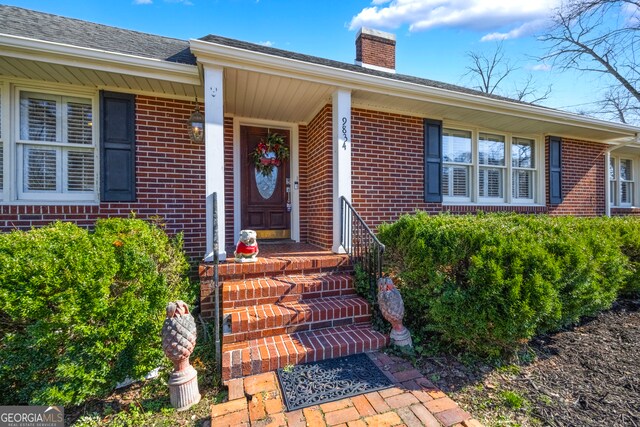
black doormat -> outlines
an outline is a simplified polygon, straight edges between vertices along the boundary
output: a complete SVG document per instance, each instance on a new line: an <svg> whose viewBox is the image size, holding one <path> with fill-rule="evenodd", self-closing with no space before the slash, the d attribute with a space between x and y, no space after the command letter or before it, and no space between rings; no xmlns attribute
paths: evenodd
<svg viewBox="0 0 640 427"><path fill-rule="evenodd" d="M288 411L304 408L314 405L335 401L344 398L391 387L393 383L386 377L367 355L363 353L314 363L302 364L278 369L277 373L286 406Z"/></svg>

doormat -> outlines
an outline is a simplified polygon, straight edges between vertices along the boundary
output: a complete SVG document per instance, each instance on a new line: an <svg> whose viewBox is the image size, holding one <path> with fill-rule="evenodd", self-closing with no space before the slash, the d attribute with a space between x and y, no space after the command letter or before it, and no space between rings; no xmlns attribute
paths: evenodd
<svg viewBox="0 0 640 427"><path fill-rule="evenodd" d="M277 374L287 410L290 411L366 393L391 387L393 384L365 353L312 363L297 365L278 369Z"/></svg>

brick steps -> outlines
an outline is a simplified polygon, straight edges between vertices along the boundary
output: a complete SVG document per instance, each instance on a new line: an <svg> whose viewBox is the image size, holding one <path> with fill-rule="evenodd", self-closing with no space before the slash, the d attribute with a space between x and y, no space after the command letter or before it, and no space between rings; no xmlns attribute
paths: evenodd
<svg viewBox="0 0 640 427"><path fill-rule="evenodd" d="M346 255L326 253L320 250L317 254L309 253L284 257L259 257L256 263L240 263L232 262L219 264L218 274L224 281L257 278L266 278L289 275L305 275L318 273L351 272L352 268ZM198 271L202 282L213 277L213 266L209 264L201 264Z"/></svg>
<svg viewBox="0 0 640 427"><path fill-rule="evenodd" d="M335 358L358 353L378 350L388 344L388 337L376 331L372 330L369 324L357 324L288 334L283 334L265 338L261 338L223 346L222 375L224 380L271 371L294 364L313 362L331 358Z"/></svg>
<svg viewBox="0 0 640 427"><path fill-rule="evenodd" d="M270 371L289 365L312 362L364 352L375 351L387 345L388 337L372 329L370 308L366 300L356 295L352 266L347 255L333 253L305 243L273 243L261 245L257 263L236 263L232 259L220 264L218 270L223 311L222 380L227 380ZM211 320L214 312L212 280L213 268L212 264L202 263L200 267L202 317Z"/></svg>
<svg viewBox="0 0 640 427"><path fill-rule="evenodd" d="M225 310L225 316L229 316L230 326L223 337L223 343L231 343L295 332L361 323L366 323L370 321L370 309L367 301L357 296L347 297L327 297L302 301L285 302L276 304L266 304L235 309Z"/></svg>
<svg viewBox="0 0 640 427"><path fill-rule="evenodd" d="M222 297L224 309L279 303L326 297L355 295L352 277L349 273L315 273L304 275L290 275L277 277L231 280L222 283Z"/></svg>

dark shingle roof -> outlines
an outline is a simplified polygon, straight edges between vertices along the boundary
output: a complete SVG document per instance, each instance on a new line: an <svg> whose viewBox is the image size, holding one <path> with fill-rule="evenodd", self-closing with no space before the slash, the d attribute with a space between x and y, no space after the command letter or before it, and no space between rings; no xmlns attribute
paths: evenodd
<svg viewBox="0 0 640 427"><path fill-rule="evenodd" d="M196 58L190 53L188 41L148 34L89 22L11 6L0 5L0 33L76 46L163 60L171 62L196 65Z"/></svg>
<svg viewBox="0 0 640 427"><path fill-rule="evenodd" d="M521 104L533 105L532 104L504 97L489 94L469 88L438 81L407 75L374 70L357 65L298 53L252 43L237 40L215 35L208 35L200 38L200 40L227 46L301 61L360 73L370 75L388 78L409 83L474 95Z"/></svg>

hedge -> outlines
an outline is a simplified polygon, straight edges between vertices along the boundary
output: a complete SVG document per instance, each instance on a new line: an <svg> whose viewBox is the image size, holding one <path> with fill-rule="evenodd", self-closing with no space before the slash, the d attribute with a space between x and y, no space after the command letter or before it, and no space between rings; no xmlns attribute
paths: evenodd
<svg viewBox="0 0 640 427"><path fill-rule="evenodd" d="M188 299L188 282L185 278L188 264L181 248L181 238L170 239L159 226L132 218L98 220L93 233L72 224L59 222L43 228L0 234L0 361L0 381L3 385L0 401L3 405L30 404L53 405L79 404L89 398L105 395L126 377L139 378L160 364L163 359L160 340L160 331L167 302L179 298Z"/></svg>
<svg viewBox="0 0 640 427"><path fill-rule="evenodd" d="M557 330L608 308L621 294L636 295L640 289L640 222L633 218L594 218L554 217L543 215L487 214L457 216L446 214L432 216L420 212L413 215L404 215L396 223L379 226L379 237L387 246L386 259L388 271L395 276L405 302L406 323L417 337L451 345L482 356L499 356L511 352L537 334Z"/></svg>

